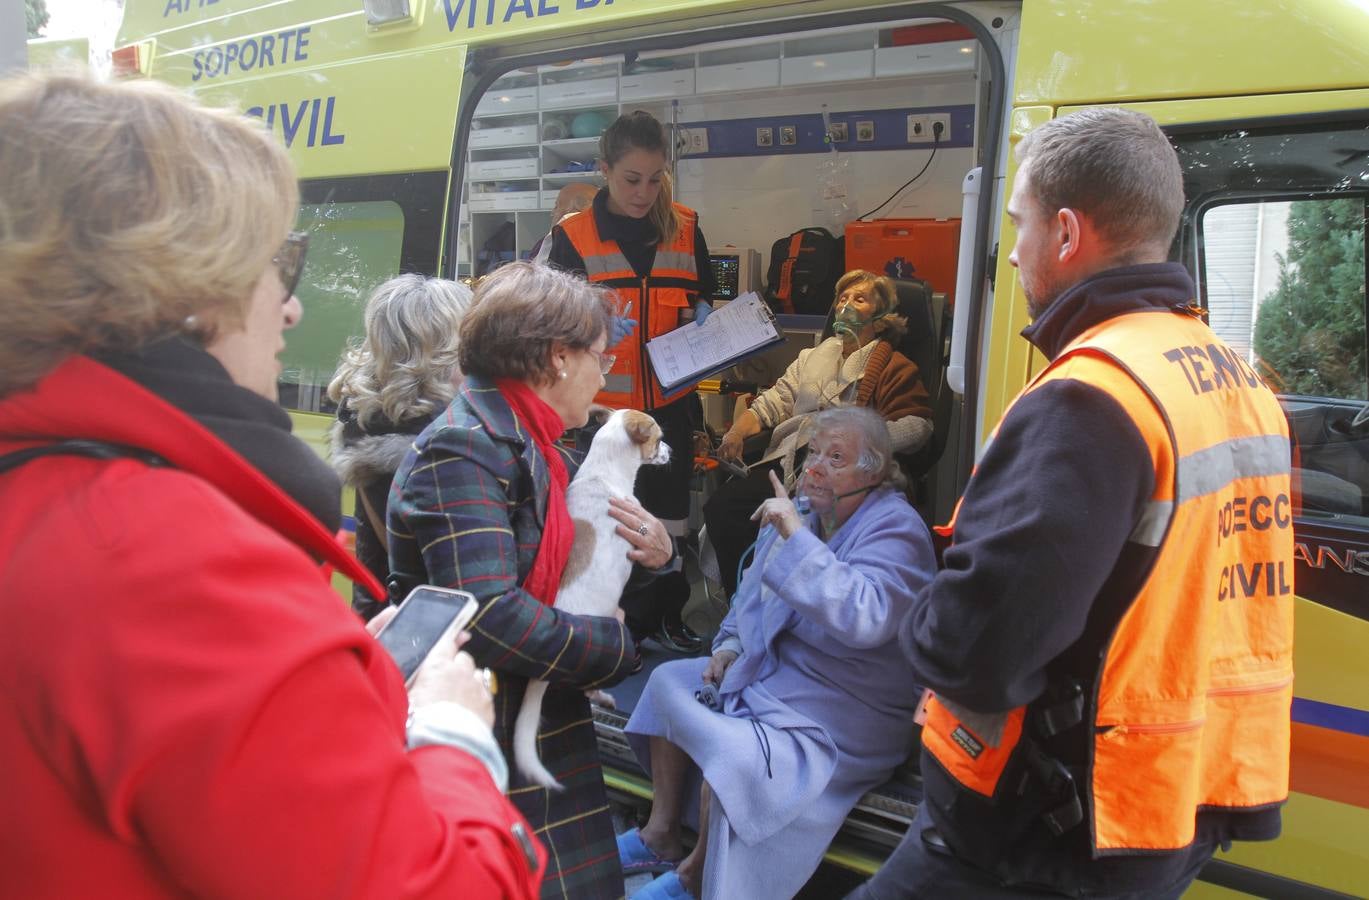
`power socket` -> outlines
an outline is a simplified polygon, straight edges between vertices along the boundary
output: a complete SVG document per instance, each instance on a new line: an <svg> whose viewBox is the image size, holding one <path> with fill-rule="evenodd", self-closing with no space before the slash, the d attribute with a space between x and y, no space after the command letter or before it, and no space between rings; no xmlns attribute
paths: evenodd
<svg viewBox="0 0 1369 900"><path fill-rule="evenodd" d="M683 154L688 155L707 154L709 150L708 134L706 127L680 129L680 134Z"/></svg>
<svg viewBox="0 0 1369 900"><path fill-rule="evenodd" d="M951 116L947 112L922 115L907 115L907 139L908 143L920 144L947 143L950 139Z"/></svg>

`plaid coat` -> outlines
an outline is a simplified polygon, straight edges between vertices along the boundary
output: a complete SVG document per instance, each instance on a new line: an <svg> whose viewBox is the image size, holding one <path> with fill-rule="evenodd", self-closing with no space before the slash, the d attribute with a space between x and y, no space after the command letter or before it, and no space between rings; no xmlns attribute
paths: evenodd
<svg viewBox="0 0 1369 900"><path fill-rule="evenodd" d="M636 660L629 632L616 619L568 615L545 605L520 588L537 552L543 529L550 481L547 465L492 382L470 376L450 406L420 434L395 475L387 513L391 569L405 581L467 589L481 602L466 648L478 664L497 671L495 734L508 759L512 760L512 728L530 676L549 680L538 745L543 763L567 789L559 794L528 784L512 771L509 796L550 850L542 898L621 898L624 887L585 688L603 687L626 677ZM565 454L572 478L579 461Z"/></svg>

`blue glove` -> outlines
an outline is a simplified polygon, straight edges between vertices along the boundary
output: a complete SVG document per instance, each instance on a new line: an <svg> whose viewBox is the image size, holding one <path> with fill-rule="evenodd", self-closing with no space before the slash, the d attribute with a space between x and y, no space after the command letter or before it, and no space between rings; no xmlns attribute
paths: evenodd
<svg viewBox="0 0 1369 900"><path fill-rule="evenodd" d="M615 346L633 332L638 324L637 320L621 316L612 316L607 343L608 348Z"/></svg>
<svg viewBox="0 0 1369 900"><path fill-rule="evenodd" d="M705 299L698 299L695 304L694 308L695 316L694 322L699 325L703 325L713 310L710 304Z"/></svg>

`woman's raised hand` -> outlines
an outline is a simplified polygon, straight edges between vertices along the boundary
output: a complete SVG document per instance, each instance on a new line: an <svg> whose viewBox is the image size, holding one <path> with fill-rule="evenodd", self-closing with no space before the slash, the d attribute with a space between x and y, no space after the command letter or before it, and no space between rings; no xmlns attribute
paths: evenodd
<svg viewBox="0 0 1369 900"><path fill-rule="evenodd" d="M775 496L765 500L751 516L751 521L757 521L762 528L769 524L774 526L783 538L789 538L802 527L802 520L793 501L789 497L781 481L773 469L768 472Z"/></svg>

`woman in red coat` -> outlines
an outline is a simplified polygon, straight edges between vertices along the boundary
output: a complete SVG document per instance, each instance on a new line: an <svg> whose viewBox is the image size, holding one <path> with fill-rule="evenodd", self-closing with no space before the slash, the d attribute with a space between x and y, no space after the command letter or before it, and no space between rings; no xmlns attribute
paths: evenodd
<svg viewBox="0 0 1369 900"><path fill-rule="evenodd" d="M318 565L325 561L379 592L379 584L331 539L339 520L337 479L290 431L290 420L274 400L284 333L303 313L294 295L307 240L289 231L298 199L286 152L247 118L202 109L169 88L48 76L0 83L0 601L0 751L7 787L0 795L0 871L7 895L29 897L535 897L545 856L501 790L505 769L490 732L492 704L467 655L445 642L427 658L408 693L392 661L333 592Z"/></svg>

